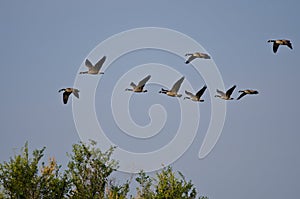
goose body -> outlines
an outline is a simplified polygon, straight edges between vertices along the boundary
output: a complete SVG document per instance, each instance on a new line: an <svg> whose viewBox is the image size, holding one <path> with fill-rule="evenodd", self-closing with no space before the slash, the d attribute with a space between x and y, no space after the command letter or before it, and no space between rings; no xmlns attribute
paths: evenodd
<svg viewBox="0 0 300 199"><path fill-rule="evenodd" d="M146 83L151 77L151 75L148 75L148 76L141 80L138 84L139 85L135 85L135 83L131 82L130 86L133 88L131 89L128 88L124 90L126 91L141 92L147 92L147 90L144 90L144 87Z"/></svg>
<svg viewBox="0 0 300 199"><path fill-rule="evenodd" d="M205 53L196 52L194 53L188 53L184 56L189 56L189 57L186 61L185 63L187 64L191 62L193 60L197 58L210 59L210 56L209 55Z"/></svg>
<svg viewBox="0 0 300 199"><path fill-rule="evenodd" d="M104 56L94 65L87 59L86 58L85 64L88 69L88 71L83 71L78 74L94 74L92 75L101 74L105 74L102 72L100 72L100 70L106 59L106 56Z"/></svg>
<svg viewBox="0 0 300 199"><path fill-rule="evenodd" d="M73 93L75 97L79 98L79 90L74 88L64 88L62 89L61 89L57 92L61 92L64 91L63 96L63 103L66 104L67 104L68 100L69 97L71 93Z"/></svg>
<svg viewBox="0 0 300 199"><path fill-rule="evenodd" d="M224 92L217 89L216 92L217 90L218 95L215 95L215 97L218 97L225 100L232 100L235 98L231 98L231 95L233 91L236 87L236 85L233 86L224 93Z"/></svg>
<svg viewBox="0 0 300 199"><path fill-rule="evenodd" d="M241 93L237 99L238 100L242 98L244 96L248 94L250 95L254 94L258 94L259 92L256 90L246 89L248 90L240 90L237 92Z"/></svg>
<svg viewBox="0 0 300 199"><path fill-rule="evenodd" d="M280 39L282 40L268 40L268 42L272 42L273 44L273 52L276 53L280 45L285 45L289 47L291 49L293 49L292 44L290 41L291 40L284 39Z"/></svg>
<svg viewBox="0 0 300 199"><path fill-rule="evenodd" d="M178 93L179 89L184 79L184 77L183 77L179 79L173 86L170 90L164 89L162 87L161 91L158 92L161 93L162 93L172 97L180 97L183 95L179 94Z"/></svg>
<svg viewBox="0 0 300 199"><path fill-rule="evenodd" d="M205 100L201 99L201 97L205 91L207 87L206 85L202 87L195 95L192 93L188 91L185 91L185 93L190 97L184 97L184 99L189 99L193 101L203 102Z"/></svg>

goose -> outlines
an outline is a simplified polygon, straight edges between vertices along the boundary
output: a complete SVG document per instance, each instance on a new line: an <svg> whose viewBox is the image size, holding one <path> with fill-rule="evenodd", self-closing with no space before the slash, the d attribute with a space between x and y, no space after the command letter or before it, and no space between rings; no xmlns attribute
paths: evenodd
<svg viewBox="0 0 300 199"><path fill-rule="evenodd" d="M237 92L241 93L237 99L238 100L242 98L244 96L248 94L256 94L260 93L256 90L247 89L245 90L240 90Z"/></svg>
<svg viewBox="0 0 300 199"><path fill-rule="evenodd" d="M88 67L88 71L84 71L79 73L80 74L94 74L92 75L100 74L104 74L103 72L99 72L102 66L106 59L106 56L103 56L94 66L87 58L85 62L86 67Z"/></svg>
<svg viewBox="0 0 300 199"><path fill-rule="evenodd" d="M193 101L205 102L203 101L205 100L201 99L201 97L205 91L207 87L205 84L195 95L188 91L185 91L185 93L190 97L184 97L184 99L191 99Z"/></svg>
<svg viewBox="0 0 300 199"><path fill-rule="evenodd" d="M187 64L191 62L193 60L197 58L209 59L211 58L208 54L197 52L193 53L188 53L184 55L186 56L190 56L186 62L185 63Z"/></svg>
<svg viewBox="0 0 300 199"><path fill-rule="evenodd" d="M178 95L178 91L184 79L184 76L182 77L175 83L171 89L172 90L169 90L161 88L161 92L160 90L159 93L162 93L172 97L180 97L183 95L179 94Z"/></svg>
<svg viewBox="0 0 300 199"><path fill-rule="evenodd" d="M73 93L75 97L79 98L79 90L74 88L65 88L61 89L57 92L61 92L64 91L63 96L63 103L66 104L67 104L68 99L70 94Z"/></svg>
<svg viewBox="0 0 300 199"><path fill-rule="evenodd" d="M282 39L280 40L268 40L268 42L273 42L273 52L276 53L280 45L285 45L289 47L291 49L293 49L290 40Z"/></svg>
<svg viewBox="0 0 300 199"><path fill-rule="evenodd" d="M218 90L216 90L219 95L215 95L215 97L218 97L225 100L232 100L235 98L231 98L231 95L233 91L236 87L236 85L233 86L224 93L224 92L217 89Z"/></svg>
<svg viewBox="0 0 300 199"><path fill-rule="evenodd" d="M151 77L151 75L148 75L148 76L141 80L138 84L139 85L135 85L135 83L133 82L131 82L130 86L132 86L132 89L126 88L125 91L141 92L147 92L147 90L143 90L144 87L146 83Z"/></svg>

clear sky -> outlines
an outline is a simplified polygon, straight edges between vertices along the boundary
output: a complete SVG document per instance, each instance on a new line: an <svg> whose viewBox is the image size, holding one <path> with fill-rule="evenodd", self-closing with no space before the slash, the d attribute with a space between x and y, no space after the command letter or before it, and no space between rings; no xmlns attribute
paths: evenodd
<svg viewBox="0 0 300 199"><path fill-rule="evenodd" d="M237 85L233 98L238 95L237 90L250 88L259 90L258 96L247 96L238 101L228 101L225 124L221 136L213 150L203 159L198 159L198 153L210 121L212 97L215 93L215 88L210 87L203 97L206 101L198 106L201 115L196 137L191 145L179 159L172 164L173 168L180 171L189 179L193 181L200 194L216 199L223 198L295 198L299 195L300 161L300 136L298 128L300 107L298 102L300 95L298 91L300 70L298 44L300 40L299 14L300 2L295 0L281 1L277 0L245 1L232 0L226 1L101 1L45 1L0 1L0 38L1 74L0 133L0 162L6 161L28 141L31 150L46 146L46 156L54 156L64 167L67 162L66 152L70 152L72 144L78 143L80 139L73 117L72 99L68 105L63 105L59 88L72 87L82 64L91 51L101 42L115 34L135 28L150 27L160 27L178 31L194 39L211 55L221 74L226 88ZM180 121L180 108L177 100L157 94L161 86L153 83L146 86L149 92L145 94L132 96L129 106L131 117L139 125L144 126L150 123L148 112L154 103L163 106L168 114L164 128L151 139L132 139L117 127L108 106L111 101L111 90L124 74L136 66L151 63L159 63L171 66L187 78L194 90L198 90L206 83L203 78L193 78L193 67L184 64L184 59L169 53L149 49L129 53L114 61L108 60L109 65L98 85L95 100L95 110L99 121L109 138L119 146L134 152L146 152L161 148L174 137ZM275 55L270 44L266 40L286 38L291 40L294 48L280 47ZM74 102L84 99L84 90L80 90L80 99L74 98ZM139 78L130 80L136 82L145 77L146 73ZM206 60L194 60L205 66ZM177 79L165 83L170 87ZM91 56L93 63L99 58ZM120 172L116 176L129 176ZM167 81L168 75L161 77ZM185 81L183 87L189 88ZM114 51L110 48L102 51ZM124 83L124 89L130 85ZM93 82L92 77L85 77ZM184 93L184 88L179 91Z"/></svg>

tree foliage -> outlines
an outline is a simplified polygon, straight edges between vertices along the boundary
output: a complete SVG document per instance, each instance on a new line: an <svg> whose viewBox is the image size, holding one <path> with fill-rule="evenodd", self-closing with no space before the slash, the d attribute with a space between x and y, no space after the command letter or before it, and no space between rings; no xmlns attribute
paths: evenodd
<svg viewBox="0 0 300 199"><path fill-rule="evenodd" d="M170 166L163 169L153 177L148 176L144 171L140 172L135 179L139 186L136 189L136 196L128 196L130 185L130 179L123 184L118 185L115 179L111 177L111 174L118 169L118 162L110 158L115 148L113 146L105 152L96 147L96 142L92 141L88 144L81 142L72 146L72 153L68 154L69 162L65 171L60 172L61 167L56 162L55 158L49 158L48 164L40 161L44 155L45 147L39 150L34 150L30 158L28 148L28 143L26 142L19 155L15 155L7 162L0 163L0 199L4 198L21 199L58 199L62 198L79 199L124 199L128 198L137 199L193 199L197 197L197 191L191 181L187 181L181 172L174 173ZM202 199L207 199L207 197L198 197Z"/></svg>
<svg viewBox="0 0 300 199"><path fill-rule="evenodd" d="M34 150L32 154L33 158L29 158L28 145L27 141L25 145L22 149L22 154L16 155L7 162L0 164L0 180L3 190L2 197L15 198L29 198L33 199L48 198L62 198L65 194L67 190L67 181L65 177L60 175L59 170L60 167L56 164L55 160L53 159L49 163L49 165L45 165L45 163L42 163L42 171L40 174L38 169L38 165L42 157L43 157L45 148L38 150Z"/></svg>
<svg viewBox="0 0 300 199"><path fill-rule="evenodd" d="M146 199L193 199L197 197L197 192L194 186L191 181L186 181L182 173L178 172L177 176L170 166L169 166L159 171L161 172L156 173L156 177L152 178L144 173L146 172L141 171L136 179L140 186L137 189L137 198ZM204 199L207 197L198 197Z"/></svg>
<svg viewBox="0 0 300 199"><path fill-rule="evenodd" d="M106 189L109 185L109 177L113 172L117 170L118 166L118 162L110 158L115 147L111 147L107 152L102 153L100 149L96 147L96 142L92 141L89 145L82 143L73 145L73 153L69 154L70 160L68 164L68 168L66 172L70 180L72 189L70 192L71 197L75 199L90 198L105 198L107 194ZM116 195L120 194L117 192L124 192L123 195L128 193L123 191L123 187L111 186L110 187L114 192L110 191L109 194L113 193Z"/></svg>

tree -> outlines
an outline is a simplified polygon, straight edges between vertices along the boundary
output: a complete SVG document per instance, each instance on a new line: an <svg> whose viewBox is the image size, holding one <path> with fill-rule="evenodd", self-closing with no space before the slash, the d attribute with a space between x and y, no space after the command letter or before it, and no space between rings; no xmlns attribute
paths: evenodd
<svg viewBox="0 0 300 199"><path fill-rule="evenodd" d="M60 171L61 166L59 166L54 158L49 158L48 164L40 162L44 154L45 147L39 150L34 150L32 154L32 158L29 157L28 147L28 143L26 142L19 155L16 155L7 162L0 164L0 199L4 198L21 199L59 199L64 198L77 199L126 199L128 194L131 180L127 180L124 184L118 185L115 179L111 178L111 174L118 169L118 162L110 158L115 148L113 146L105 152L96 147L96 142L92 141L88 144L83 143L75 144L74 143L72 153L67 155L70 159L66 169L62 174ZM136 182L140 185L136 188L137 194L135 197L131 196L128 198L143 199L193 199L197 197L197 191L191 181L186 181L182 173L175 173L170 166L169 166L156 173L155 177L150 177L143 170L137 175ZM207 197L198 197L201 199L207 199Z"/></svg>
<svg viewBox="0 0 300 199"><path fill-rule="evenodd" d="M111 199L126 199L126 197L129 191L129 187L130 183L128 180L125 184L121 185L116 185L115 180L116 179L113 179L109 181L109 184L106 189L106 198Z"/></svg>
<svg viewBox="0 0 300 199"><path fill-rule="evenodd" d="M169 166L159 171L161 172L156 173L156 178L152 178L145 174L145 172L141 171L136 179L136 181L141 185L137 189L137 198L142 199L193 199L197 197L197 192L194 186L191 181L186 181L182 173L178 172L178 176L173 172L172 168ZM205 197L198 197L201 199L208 199Z"/></svg>
<svg viewBox="0 0 300 199"><path fill-rule="evenodd" d="M40 186L41 190L40 191L43 198L47 199L51 199L55 198L60 199L64 197L67 193L70 188L70 184L66 174L61 175L59 171L61 167L61 166L57 165L55 158L53 157L54 158L49 158L49 162L47 166L43 161L41 169L40 183L42 185Z"/></svg>
<svg viewBox="0 0 300 199"><path fill-rule="evenodd" d="M119 198L124 197L125 199L129 189L129 185L118 186L109 184L109 177L111 173L117 170L118 166L118 162L110 158L115 147L112 147L104 153L98 148L96 148L96 142L92 141L89 145L80 142L80 144L74 144L72 154L69 154L70 160L68 164L68 168L66 172L71 183L72 190L70 192L70 196L75 199L78 198L102 198L116 196Z"/></svg>
<svg viewBox="0 0 300 199"><path fill-rule="evenodd" d="M183 199L196 198L197 193L196 190L191 182L192 181L187 182L182 174L183 173L178 172L179 176L180 177L176 177L175 173L173 172L171 166L164 168L161 172L157 174L157 185L155 186L156 190L156 198L171 198L169 199L179 198Z"/></svg>
<svg viewBox="0 0 300 199"><path fill-rule="evenodd" d="M35 199L42 198L62 198L67 191L67 183L66 178L60 176L59 170L60 166L57 166L55 160L54 160L47 166L43 163L42 170L46 171L46 168L52 168L46 172L43 172L40 176L39 173L38 166L40 161L44 154L45 147L40 150L34 150L32 154L34 158L29 158L28 147L27 141L22 149L22 154L16 155L7 162L0 164L0 181L3 188L3 197L16 198L16 199L25 198Z"/></svg>
<svg viewBox="0 0 300 199"><path fill-rule="evenodd" d="M137 194L136 198L150 199L154 198L155 193L154 192L152 189L152 187L153 179L148 176L144 171L140 171L137 178L136 179L137 182L139 183L140 187L137 187Z"/></svg>

